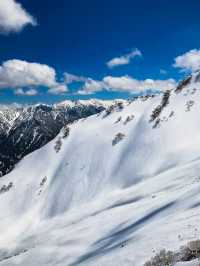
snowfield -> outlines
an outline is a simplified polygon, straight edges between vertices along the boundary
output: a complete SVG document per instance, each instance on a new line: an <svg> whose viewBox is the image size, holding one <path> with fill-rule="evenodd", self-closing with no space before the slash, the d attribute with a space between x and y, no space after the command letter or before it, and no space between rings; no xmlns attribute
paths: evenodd
<svg viewBox="0 0 200 266"><path fill-rule="evenodd" d="M124 101L123 108L116 106L110 113L105 111L99 114L78 121L70 126L69 136L63 138L63 131L52 141L40 149L25 157L12 172L4 176L0 180L0 266L74 266L78 265L97 266L141 266L159 251L164 248L174 251L178 249L189 241L199 238L200 228L200 98L200 90L186 89L179 93L172 92L168 103L163 109L159 117L159 121L155 126L155 121L150 122L152 111L161 103L162 95L147 99L138 99L129 103ZM197 261L176 264L176 266L194 266L199 265Z"/></svg>

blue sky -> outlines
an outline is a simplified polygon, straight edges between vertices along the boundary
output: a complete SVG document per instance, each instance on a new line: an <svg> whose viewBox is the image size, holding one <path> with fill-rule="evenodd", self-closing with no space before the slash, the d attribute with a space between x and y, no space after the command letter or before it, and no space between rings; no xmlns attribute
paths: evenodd
<svg viewBox="0 0 200 266"><path fill-rule="evenodd" d="M142 0L138 1L130 0L106 0L96 1L92 0L78 1L59 0L55 1L51 0L46 1L32 0L3 0L6 4L0 8L0 25L13 14L11 8L4 21L1 21L1 12L12 2L20 4L23 11L30 15L33 20L25 21L17 30L15 25L8 24L1 30L0 39L0 65L9 60L17 59L30 63L34 62L39 64L46 65L54 69L56 73L56 85L66 86L68 91L60 93L49 93L49 88L55 85L30 84L24 85L20 82L14 85L11 81L2 80L9 87L1 86L2 75L6 73L0 74L0 97L2 103L11 102L52 102L65 99L94 98L112 98L127 97L138 92L134 87L132 92L129 87L122 89L115 86L110 89L109 85L100 83L99 87L91 93L91 89L85 93L75 93L82 90L89 77L91 87L91 79L100 82L106 77L122 77L127 76L137 81L143 81L147 79L158 80L167 80L172 78L177 81L187 74L180 69L191 71L192 67L184 67L184 63L173 68L175 58L196 48L196 55L198 55L200 44L200 36L199 32L200 22L199 12L200 8L200 0L177 0L173 1L157 0ZM106 63L115 58L122 59L137 49L141 52L141 56L137 55L132 57L127 64L117 65L109 68ZM64 78L66 72L86 79L68 84ZM28 96L25 92L31 89L38 92Z"/></svg>

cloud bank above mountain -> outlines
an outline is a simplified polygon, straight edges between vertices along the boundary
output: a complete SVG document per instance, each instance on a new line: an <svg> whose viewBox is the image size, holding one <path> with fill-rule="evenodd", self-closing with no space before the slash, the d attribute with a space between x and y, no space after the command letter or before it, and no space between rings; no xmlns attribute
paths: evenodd
<svg viewBox="0 0 200 266"><path fill-rule="evenodd" d="M157 92L161 92L174 89L177 85L177 81L173 78L163 79L158 78L154 79L150 78L142 79L138 79L127 74L118 76L112 75L106 75L99 79L94 79L94 78L82 75L78 75L67 72L62 73L58 76L54 68L45 64L30 62L23 60L14 59L3 62L0 68L0 89L10 89L14 90L14 94L20 96L34 96L42 93L46 91L41 91L41 87L45 87L48 94L57 95L92 95L101 91L114 92L125 92L131 94L143 93L152 90ZM174 68L178 68L182 71L187 71L194 72L200 69L200 50L196 49L193 49L175 58ZM168 75L169 73L163 70L160 74ZM137 49L136 53L139 53ZM74 90L74 84L76 85Z"/></svg>
<svg viewBox="0 0 200 266"><path fill-rule="evenodd" d="M56 95L63 94L69 92L68 84L81 83L79 88L77 94L83 95L87 95L96 93L104 90L109 91L114 91L134 93L139 93L148 90L148 89L164 91L168 89L173 89L176 85L176 81L173 79L161 80L147 79L143 80L139 80L127 75L117 77L111 76L106 76L101 79L103 80L96 80L92 78L88 77L80 76L68 73L63 73L63 82L57 81L57 77L55 69L47 65L38 63L34 63L21 60L13 59L4 62L0 68L0 88L3 89L8 88L14 90L16 95L21 96L33 96L37 95L40 87L44 87L48 88L48 93ZM25 87L28 90L24 90Z"/></svg>
<svg viewBox="0 0 200 266"><path fill-rule="evenodd" d="M170 90L176 87L176 82L174 79L162 80L152 80L154 79L138 80L133 78L127 75L124 76L116 77L112 76L108 76L104 77L102 81L98 81L90 79L88 79L82 89L83 90L79 90L78 94L92 94L99 91L104 90L111 91L128 92L132 94L136 93L140 93L149 90L154 90L161 91Z"/></svg>

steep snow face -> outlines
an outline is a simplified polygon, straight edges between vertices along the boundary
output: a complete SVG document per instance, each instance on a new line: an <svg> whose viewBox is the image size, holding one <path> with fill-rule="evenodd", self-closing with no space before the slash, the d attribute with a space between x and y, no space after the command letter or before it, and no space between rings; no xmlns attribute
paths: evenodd
<svg viewBox="0 0 200 266"><path fill-rule="evenodd" d="M0 179L0 264L5 266L14 265L27 266L46 265L50 266L55 265L61 266L72 265L131 265L140 266L158 251L163 248L172 250L176 249L189 240L198 238L200 227L200 202L199 198L200 184L200 150L200 91L184 90L179 93L172 92L168 100L159 108L163 95L148 99L142 98L122 105L118 104L101 113L80 120L70 125L69 130L63 129L57 137L42 148L27 156L20 162L12 172ZM156 113L155 118L151 116Z"/></svg>

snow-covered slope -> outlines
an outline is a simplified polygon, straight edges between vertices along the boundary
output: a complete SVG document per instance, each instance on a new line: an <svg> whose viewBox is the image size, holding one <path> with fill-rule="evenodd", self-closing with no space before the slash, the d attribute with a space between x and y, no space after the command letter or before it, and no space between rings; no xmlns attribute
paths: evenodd
<svg viewBox="0 0 200 266"><path fill-rule="evenodd" d="M0 265L9 266L13 265L28 266L106 265L119 266L129 265L140 266L158 251L163 248L175 250L189 240L198 238L200 227L200 200L199 196L200 186L200 90L183 90L179 93L171 92L170 98L163 102L163 96L158 96L151 98L142 98L125 104L125 107L117 105L101 113L78 121L70 126L69 135L63 136L66 129L61 131L57 137L42 148L25 157L12 172L0 179Z"/></svg>
<svg viewBox="0 0 200 266"><path fill-rule="evenodd" d="M26 155L36 150L44 145L54 138L60 131L63 126L77 120L100 112L117 102L124 102L123 100L107 101L106 102L95 100L89 100L85 101L67 101L53 105L39 104L31 106L9 106L0 105L0 177L12 170L15 164Z"/></svg>

